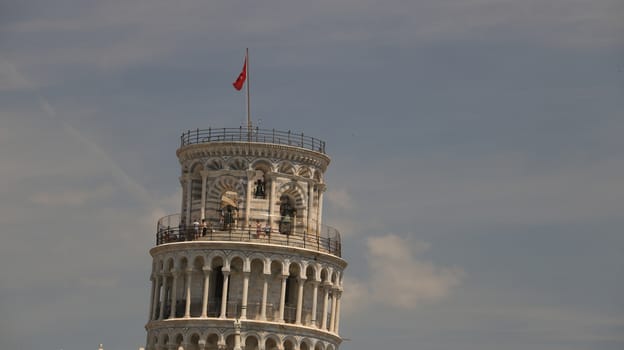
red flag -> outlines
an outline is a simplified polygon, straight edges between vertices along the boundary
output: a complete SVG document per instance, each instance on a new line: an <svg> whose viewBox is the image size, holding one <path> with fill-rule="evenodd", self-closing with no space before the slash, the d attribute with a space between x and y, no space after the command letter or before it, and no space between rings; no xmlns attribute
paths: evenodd
<svg viewBox="0 0 624 350"><path fill-rule="evenodd" d="M235 89L240 91L242 88L245 82L247 74L247 58L245 58L244 64L241 72L236 80L233 84L233 85Z"/></svg>

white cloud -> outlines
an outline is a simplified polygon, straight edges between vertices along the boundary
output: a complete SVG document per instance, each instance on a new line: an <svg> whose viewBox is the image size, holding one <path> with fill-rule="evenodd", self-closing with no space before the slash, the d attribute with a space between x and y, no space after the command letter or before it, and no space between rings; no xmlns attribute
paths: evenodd
<svg viewBox="0 0 624 350"><path fill-rule="evenodd" d="M344 189L335 189L331 188L327 193L326 197L329 203L337 208L348 210L353 209L353 201L351 197L348 192Z"/></svg>
<svg viewBox="0 0 624 350"><path fill-rule="evenodd" d="M449 268L437 267L430 261L417 260L415 256L419 253L429 249L429 245L422 242L413 242L395 235L387 235L385 236L368 238L370 280L373 297L379 302L391 305L400 308L406 308L411 309L424 302L432 302L448 296L452 288L461 283L462 271L457 268Z"/></svg>
<svg viewBox="0 0 624 350"><path fill-rule="evenodd" d="M365 309L362 305L374 306L372 304L387 305L400 309L413 309L422 304L435 302L448 296L453 288L460 284L465 273L459 268L449 268L436 266L432 262L416 258L431 247L428 243L410 240L391 234L383 236L367 238L369 276L366 281L347 278L345 282L345 314Z"/></svg>

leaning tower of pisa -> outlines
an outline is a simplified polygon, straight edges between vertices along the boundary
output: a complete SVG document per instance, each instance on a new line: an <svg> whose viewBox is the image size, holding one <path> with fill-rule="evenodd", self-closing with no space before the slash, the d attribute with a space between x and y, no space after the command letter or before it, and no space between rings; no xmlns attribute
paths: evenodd
<svg viewBox="0 0 624 350"><path fill-rule="evenodd" d="M324 174L330 161L323 141L306 135L273 130L239 128L225 129L188 130L182 134L177 154L181 168L180 183L182 187L181 211L158 220L155 246L149 251L153 259L151 278L152 284L146 346L147 350L211 350L216 349L275 350L337 350L341 342L339 332L343 271L347 264L341 257L340 232L322 223L323 195L325 189Z"/></svg>

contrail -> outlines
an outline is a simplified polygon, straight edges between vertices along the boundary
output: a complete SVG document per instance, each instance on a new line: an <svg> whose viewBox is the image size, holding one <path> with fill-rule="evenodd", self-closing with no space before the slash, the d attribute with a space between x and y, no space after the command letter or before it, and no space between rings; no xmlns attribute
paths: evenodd
<svg viewBox="0 0 624 350"><path fill-rule="evenodd" d="M38 105L45 114L56 122L60 123L64 131L84 145L87 149L108 166L114 179L118 181L125 188L135 197L150 207L153 207L154 202L146 189L138 182L131 177L120 167L116 163L101 147L91 140L83 135L80 131L65 121L58 117L55 109L37 90L35 86L19 70L16 65L8 61L0 59L0 64L6 67L11 79L21 86L32 90L36 97Z"/></svg>

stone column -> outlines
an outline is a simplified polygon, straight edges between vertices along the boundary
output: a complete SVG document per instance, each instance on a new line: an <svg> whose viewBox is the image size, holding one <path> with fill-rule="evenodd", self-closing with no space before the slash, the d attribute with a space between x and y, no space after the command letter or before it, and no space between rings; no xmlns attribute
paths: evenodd
<svg viewBox="0 0 624 350"><path fill-rule="evenodd" d="M148 320L152 320L153 311L154 305L154 300L156 284L156 279L153 273L150 277L151 285L150 299L148 315Z"/></svg>
<svg viewBox="0 0 624 350"><path fill-rule="evenodd" d="M307 231L309 234L312 230L313 208L314 189L314 185L312 181L311 181L309 182L308 183L308 205L307 216L308 214L307 221Z"/></svg>
<svg viewBox="0 0 624 350"><path fill-rule="evenodd" d="M205 350L206 346L206 341L202 339L198 341L198 346L199 350Z"/></svg>
<svg viewBox="0 0 624 350"><path fill-rule="evenodd" d="M158 319L160 320L164 319L164 310L166 302L167 296L167 274L163 273L162 277L163 279L162 292L162 296L161 305L160 307Z"/></svg>
<svg viewBox="0 0 624 350"><path fill-rule="evenodd" d="M192 268L188 268L186 271L186 298L185 313L184 317L186 318L190 318L191 297L192 272Z"/></svg>
<svg viewBox="0 0 624 350"><path fill-rule="evenodd" d="M323 330L327 330L327 318L329 291L329 285L324 283L323 286L324 295L323 310L322 314L321 327Z"/></svg>
<svg viewBox="0 0 624 350"><path fill-rule="evenodd" d="M169 319L175 318L176 307L177 301L177 282L179 274L179 272L177 271L173 271L173 280L172 284L171 301L171 308L170 312Z"/></svg>
<svg viewBox="0 0 624 350"><path fill-rule="evenodd" d="M340 311L341 301L341 297L342 291L339 291L337 295L336 304L336 315L334 327L334 333L338 334L339 332Z"/></svg>
<svg viewBox="0 0 624 350"><path fill-rule="evenodd" d="M330 332L334 332L335 324L335 320L337 305L337 298L336 300L337 293L336 289L332 289L332 304L330 321L329 330Z"/></svg>
<svg viewBox="0 0 624 350"><path fill-rule="evenodd" d="M201 220L205 219L206 200L207 180L208 174L209 173L204 170L200 172L200 173L202 177L202 183L201 204Z"/></svg>
<svg viewBox="0 0 624 350"><path fill-rule="evenodd" d="M240 319L246 319L247 312L248 294L249 281L250 273L248 270L247 272L243 272L243 288L242 297L241 312Z"/></svg>
<svg viewBox="0 0 624 350"><path fill-rule="evenodd" d="M268 280L270 276L270 274L263 274L263 283L262 300L261 309L260 320L265 321L266 319L266 308L267 304L268 286Z"/></svg>
<svg viewBox="0 0 624 350"><path fill-rule="evenodd" d="M189 175L186 178L186 188L187 186L186 200L187 204L186 211L185 225L187 229L189 228L191 221L190 215L191 215L192 192L192 179Z"/></svg>
<svg viewBox="0 0 624 350"><path fill-rule="evenodd" d="M223 281L223 289L222 294L221 307L220 318L226 318L227 304L228 287L229 281L229 270L222 270L224 280Z"/></svg>
<svg viewBox="0 0 624 350"><path fill-rule="evenodd" d="M286 286L288 275L282 275L281 278L281 288L279 314L279 322L283 323L285 322L284 317L285 306L285 302Z"/></svg>
<svg viewBox="0 0 624 350"><path fill-rule="evenodd" d="M156 313L157 309L157 305L160 303L161 283L161 275L156 273L155 278L155 292L153 300L151 314L152 320L156 320L158 316Z"/></svg>
<svg viewBox="0 0 624 350"><path fill-rule="evenodd" d="M301 323L302 313L303 301L304 283L306 279L304 278L299 277L298 280L298 291L297 302L296 315L296 319L295 323L298 325L302 324Z"/></svg>
<svg viewBox="0 0 624 350"><path fill-rule="evenodd" d="M319 184L321 185L317 186L319 194L318 206L317 213L317 226L318 224L317 232L321 233L322 218L323 208L323 193L325 189L326 188L324 184Z"/></svg>
<svg viewBox="0 0 624 350"><path fill-rule="evenodd" d="M312 307L312 311L311 322L313 326L318 328L317 319L316 321L317 313L317 307L318 291L319 281L314 280L310 282L313 284L313 290Z"/></svg>
<svg viewBox="0 0 624 350"><path fill-rule="evenodd" d="M276 182L277 179L273 176L270 177L271 183L270 195L269 204L269 222L272 229L273 225L273 224L275 212L275 206L276 200L275 196ZM267 176L265 173L265 180Z"/></svg>
<svg viewBox="0 0 624 350"><path fill-rule="evenodd" d="M251 201L253 190L253 178L255 175L255 171L249 170L247 172L247 190L246 197L245 220L245 228L249 229L251 210Z"/></svg>
<svg viewBox="0 0 624 350"><path fill-rule="evenodd" d="M209 290L209 283L211 270L209 266L205 266L203 267L204 279L203 296L202 303L202 310L201 317L206 319L207 315L208 302Z"/></svg>

